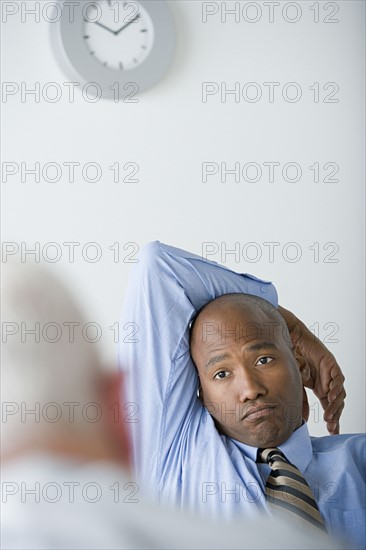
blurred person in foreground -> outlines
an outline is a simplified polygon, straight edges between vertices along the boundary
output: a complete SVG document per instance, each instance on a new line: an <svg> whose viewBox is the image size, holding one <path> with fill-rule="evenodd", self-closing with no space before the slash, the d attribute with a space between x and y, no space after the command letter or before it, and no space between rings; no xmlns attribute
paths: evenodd
<svg viewBox="0 0 366 550"><path fill-rule="evenodd" d="M136 475L149 487L155 501L176 504L219 521L237 518L244 520L272 513L267 494L270 466L259 462L259 447L280 446L291 465L295 483L312 486L306 489L314 519L320 513L326 529L340 539L347 538L354 547L363 547L365 522L363 461L364 443L362 436L339 436L339 419L344 403L343 375L333 355L292 313L278 306L277 292L272 284L247 274L241 274L191 253L156 241L148 244L141 250L138 263L133 267L122 313L122 325L134 323L137 328L133 341L119 343L119 361L124 374L128 400L138 402L140 422L131 425L132 446ZM206 317L204 326L200 325L200 338L190 339L201 309L228 294L253 295L272 308L272 314L242 320L237 310L225 306L220 310L221 316ZM312 388L324 408L324 419L331 436L311 438L307 430L309 408L304 386ZM287 364L278 381L269 374L276 371L269 357L279 343L271 340L276 335L270 332L279 318L292 348L285 348ZM239 357L236 347L247 346L245 324L269 332L265 341L257 341L250 356ZM252 371L269 379L251 382L246 360L253 361L255 355L259 364ZM247 419L248 405L253 409ZM287 499L298 498L296 492ZM319 511L314 511L313 500Z"/></svg>
<svg viewBox="0 0 366 550"><path fill-rule="evenodd" d="M1 547L5 549L114 549L235 548L252 549L275 548L281 549L340 548L324 536L317 536L268 518L258 519L254 522L216 523L169 509L162 509L145 501L130 469L129 437L126 430L128 407L119 407L120 377L102 370L97 348L92 337L85 332L86 322L68 292L59 281L38 266L29 267L24 264L2 264L2 370L1 375L2 411L1 426L2 498L2 518Z"/></svg>

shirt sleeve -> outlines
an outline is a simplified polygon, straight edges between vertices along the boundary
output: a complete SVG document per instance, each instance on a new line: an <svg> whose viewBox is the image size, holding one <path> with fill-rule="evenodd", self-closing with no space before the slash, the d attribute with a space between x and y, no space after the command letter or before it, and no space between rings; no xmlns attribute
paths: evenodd
<svg viewBox="0 0 366 550"><path fill-rule="evenodd" d="M214 298L227 293L247 293L262 297L277 307L277 294L273 285L250 275L236 273L223 266L190 253L155 241L145 246L139 254L138 262L132 270L122 313L122 328L134 327L134 338L124 338L119 345L119 364L125 375L124 407L135 412L128 416L135 470L139 478L156 494L171 456L172 461L178 456L176 450L193 416L202 414L202 406L197 396L198 380L195 367L189 354L189 325L198 310Z"/></svg>

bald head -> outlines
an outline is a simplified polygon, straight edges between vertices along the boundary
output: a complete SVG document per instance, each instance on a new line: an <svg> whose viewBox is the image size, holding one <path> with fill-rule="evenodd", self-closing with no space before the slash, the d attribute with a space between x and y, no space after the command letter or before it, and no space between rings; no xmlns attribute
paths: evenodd
<svg viewBox="0 0 366 550"><path fill-rule="evenodd" d="M269 335L276 329L280 331L283 338L290 348L292 348L291 340L285 320L276 308L269 302L254 295L237 293L223 295L211 301L200 310L194 320L191 327L190 342L191 354L194 361L199 349L201 343L206 341L208 336L216 330L220 332L222 338L240 338L243 334L261 336ZM237 326L229 329L228 324L232 315L238 315L242 314L243 318L255 316L256 321L243 322L241 326Z"/></svg>

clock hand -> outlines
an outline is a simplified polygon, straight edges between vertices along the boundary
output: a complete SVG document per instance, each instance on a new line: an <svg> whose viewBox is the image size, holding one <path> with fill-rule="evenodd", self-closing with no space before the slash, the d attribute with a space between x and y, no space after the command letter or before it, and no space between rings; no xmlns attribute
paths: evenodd
<svg viewBox="0 0 366 550"><path fill-rule="evenodd" d="M109 31L110 32L114 33L112 34L117 34L116 31L114 31L98 21L96 21L93 23Z"/></svg>
<svg viewBox="0 0 366 550"><path fill-rule="evenodd" d="M134 18L123 26L117 31L115 31L115 34L118 35L121 31L127 27L136 20L140 17L140 14L137 14Z"/></svg>

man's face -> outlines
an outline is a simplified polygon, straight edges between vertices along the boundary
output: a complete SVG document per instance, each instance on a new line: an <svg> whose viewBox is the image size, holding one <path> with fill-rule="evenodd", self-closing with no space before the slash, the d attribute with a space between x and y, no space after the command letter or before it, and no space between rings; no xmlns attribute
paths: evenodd
<svg viewBox="0 0 366 550"><path fill-rule="evenodd" d="M253 312L230 306L224 310L220 309L202 317L195 325L191 345L191 352L199 374L201 385L201 398L213 418L220 432L246 444L260 448L277 446L286 441L302 421L302 382L298 364L292 351L282 334L282 327L261 310Z"/></svg>

